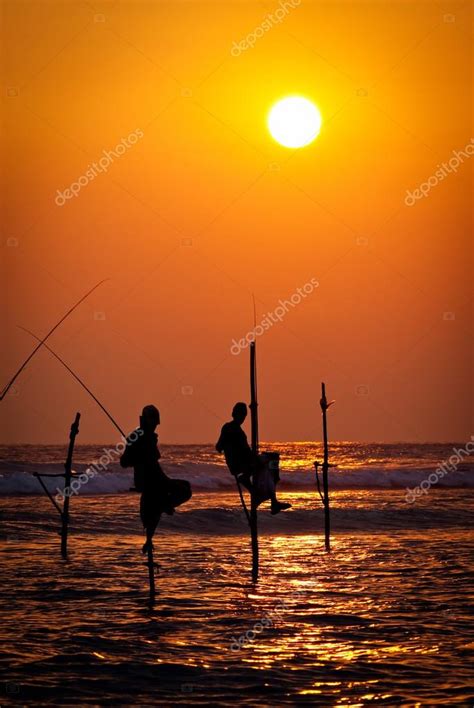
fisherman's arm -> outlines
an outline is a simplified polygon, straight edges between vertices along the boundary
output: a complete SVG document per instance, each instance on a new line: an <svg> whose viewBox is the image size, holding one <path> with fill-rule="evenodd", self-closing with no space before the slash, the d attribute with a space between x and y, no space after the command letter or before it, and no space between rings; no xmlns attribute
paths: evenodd
<svg viewBox="0 0 474 708"><path fill-rule="evenodd" d="M221 433L219 438L216 444L215 448L217 452L222 453L223 452L226 445L226 441L227 435L226 426L224 425L221 430Z"/></svg>
<svg viewBox="0 0 474 708"><path fill-rule="evenodd" d="M137 442L137 440L131 441L129 437L124 451L120 459L120 464L122 468L132 467L136 465L139 461L139 452Z"/></svg>

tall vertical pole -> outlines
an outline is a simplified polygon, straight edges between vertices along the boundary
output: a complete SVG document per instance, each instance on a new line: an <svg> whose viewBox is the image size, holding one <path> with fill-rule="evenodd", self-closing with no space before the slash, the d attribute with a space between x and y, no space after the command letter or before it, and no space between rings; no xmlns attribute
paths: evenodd
<svg viewBox="0 0 474 708"><path fill-rule="evenodd" d="M323 436L324 454L322 467L323 483L323 499L324 509L325 531L325 548L327 552L330 552L330 518L329 495L328 475L329 463L328 438L327 433L327 410L330 404L328 404L326 396L325 383L321 383L322 393L320 403L322 411L323 427Z"/></svg>
<svg viewBox="0 0 474 708"><path fill-rule="evenodd" d="M63 558L67 559L67 546L69 515L70 489L72 474L72 462L75 440L75 439L79 431L80 412L77 412L74 421L71 426L69 438L69 443L67 457L65 464L65 491L67 492L64 496L63 510L61 516L62 521L61 536L61 553Z"/></svg>
<svg viewBox="0 0 474 708"><path fill-rule="evenodd" d="M251 447L255 460L255 464L258 453L258 410L257 391L256 368L256 348L255 341L250 344L250 388L251 400L250 404L251 420ZM254 582L258 580L259 568L258 526L257 523L257 503L255 493L252 488L251 497L250 522L252 554L252 578ZM255 485L255 473L253 479L253 488Z"/></svg>
<svg viewBox="0 0 474 708"><path fill-rule="evenodd" d="M256 369L256 349L255 342L250 343L250 376L251 398L250 408L251 414L251 448L254 455L258 455L259 440L258 439L258 409L257 392Z"/></svg>

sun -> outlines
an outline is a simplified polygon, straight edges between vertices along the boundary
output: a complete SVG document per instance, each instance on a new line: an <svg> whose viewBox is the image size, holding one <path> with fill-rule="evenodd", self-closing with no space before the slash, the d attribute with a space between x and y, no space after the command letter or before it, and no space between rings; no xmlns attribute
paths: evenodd
<svg viewBox="0 0 474 708"><path fill-rule="evenodd" d="M322 119L319 109L308 99L298 96L291 96L279 100L271 109L268 116L268 128L273 138L280 144L288 148L298 148L308 145L317 137L321 129Z"/></svg>

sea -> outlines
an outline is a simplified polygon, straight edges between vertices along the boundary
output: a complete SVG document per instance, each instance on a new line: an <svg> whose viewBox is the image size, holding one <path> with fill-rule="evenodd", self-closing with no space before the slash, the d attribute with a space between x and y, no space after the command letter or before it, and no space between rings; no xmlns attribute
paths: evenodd
<svg viewBox="0 0 474 708"><path fill-rule="evenodd" d="M272 517L268 502L258 507L259 579L252 582L250 532L233 479L212 445L162 445L162 465L168 476L191 481L193 499L160 522L155 538L156 598L150 601L148 570L142 551L143 536L132 472L120 468L116 444L77 445L74 455L75 484L71 499L67 560L60 557L60 516L33 473L58 474L64 469L65 446L0 446L1 575L2 586L0 666L2 684L0 705L81 706L280 706L474 706L474 629L472 600L474 583L474 457L456 454L466 443L427 444L333 443L330 448L331 551L325 551L323 508L316 481L314 461L322 461L322 445L306 442L262 443L261 449L280 453L279 499L290 502L293 508ZM62 477L43 477L55 501L62 505Z"/></svg>

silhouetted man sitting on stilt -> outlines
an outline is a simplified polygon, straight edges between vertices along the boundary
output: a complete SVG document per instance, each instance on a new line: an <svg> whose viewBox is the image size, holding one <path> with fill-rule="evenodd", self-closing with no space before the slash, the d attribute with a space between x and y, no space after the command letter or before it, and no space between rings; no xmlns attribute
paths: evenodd
<svg viewBox="0 0 474 708"><path fill-rule="evenodd" d="M253 452L248 443L246 434L241 427L247 416L247 404L240 402L235 404L232 413L232 420L223 426L215 449L220 453L224 453L227 465L231 474L235 476L239 483L246 487L251 493L252 489L252 478L264 464ZM271 494L271 513L276 514L281 511L290 508L292 504L279 502L274 490Z"/></svg>
<svg viewBox="0 0 474 708"><path fill-rule="evenodd" d="M158 436L155 431L160 422L160 415L158 409L153 405L147 405L143 409L140 419L140 435L135 434L132 441L128 442L120 461L121 467L133 467L135 487L137 491L141 492L140 509L141 519L146 532L146 542L143 547L143 554L147 552L163 512L172 515L176 507L188 501L192 495L191 487L188 481L168 478L158 462L161 456L158 446Z"/></svg>

